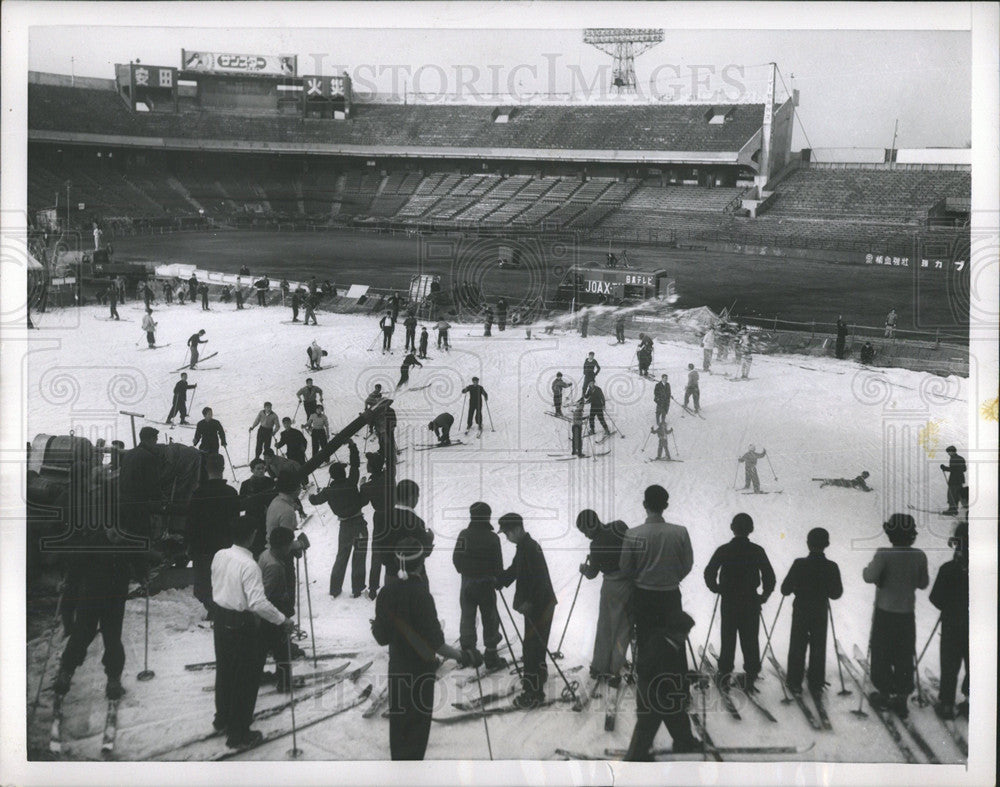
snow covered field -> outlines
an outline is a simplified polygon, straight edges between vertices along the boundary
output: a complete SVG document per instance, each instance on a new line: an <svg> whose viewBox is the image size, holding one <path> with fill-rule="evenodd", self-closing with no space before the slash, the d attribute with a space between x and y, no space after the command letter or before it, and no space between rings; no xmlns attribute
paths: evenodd
<svg viewBox="0 0 1000 787"><path fill-rule="evenodd" d="M675 404L669 413L682 463L651 463L656 437L645 442L653 421L652 384L629 370L637 343L610 347L610 336L536 335L532 342L518 329L483 338L481 326L454 326L448 355L430 346L431 359L412 373L410 385L430 388L396 393L402 477L420 484L419 512L438 537L426 570L448 641L458 638L459 578L450 562L455 536L466 523L469 504L484 499L497 517L509 511L520 513L545 552L559 601L549 649L557 648L588 544L573 526L578 511L593 507L604 520L643 521L642 492L649 483L662 483L672 496L666 518L689 528L696 566L682 586L685 607L698 623L690 636L696 648L704 642L714 600L700 576L714 549L728 539L731 516L745 510L757 523L752 539L766 548L780 584L795 557L804 556L807 530L823 525L832 537L827 556L840 564L846 593L834 606L838 638L847 651L867 641L874 591L860 576L874 548L886 544L880 523L895 510L944 508L943 448L967 443L967 380L895 370L866 370L851 362L793 356L756 356L749 381L733 382L723 375L736 367L717 363L701 380L702 419L686 414ZM189 377L196 384L191 420L208 404L227 431L232 461L247 462L247 429L266 398L281 417L295 410L295 393L307 376L305 348L314 338L328 351L331 368L312 374L324 395L333 430L354 418L375 382L390 390L398 379L403 331L396 331L394 356L367 351L377 332L376 319L321 314L319 327L292 325L285 309L175 306L156 309L158 350L148 351L140 328L141 304L120 306L123 322L105 322L106 308L41 314L39 333L53 345L33 351L27 360L28 432L122 438L131 447L126 409L163 421L189 334L205 327L208 353L219 352ZM211 728L213 672L184 670L184 664L214 659L211 633L189 588L162 592L151 599L150 660L156 679L137 683L143 652L143 600L129 601L125 622L126 694L120 705L116 759L201 759L225 749L218 740L162 754ZM781 722L773 725L748 705L737 722L709 700L708 728L717 745L816 744L798 759L851 762L896 762L903 758L876 717L855 718L859 692L841 698L832 641L828 645L828 707L835 732L814 732L795 705L782 705L779 683L766 665L759 698ZM326 594L337 539L337 521L324 505L304 526L310 539L309 566L317 652L357 651L351 667L375 660L356 685L346 681L320 698L297 705L296 722L307 723L353 698L369 682L383 686L387 655L370 636L373 601ZM634 718L634 701L626 694L614 733L605 733L602 699L579 714L562 705L489 719L495 758L547 759L560 746L600 755L606 747L626 747ZM598 379L608 397L608 411L621 432L598 448L612 453L596 459L558 461L549 454L568 455L568 424L547 415L550 382L556 371L579 383L583 358L593 349L603 369ZM389 759L387 722L354 709L303 731L297 742L307 759ZM98 757L105 707L98 637L66 698L64 732L68 759ZM457 431L465 446L417 452L412 446L432 441L426 422L444 410L460 416L463 387L476 374L489 393L489 413L481 439ZM562 650L564 669L584 665L572 677L584 682L592 648L600 579L584 582ZM484 759L489 755L481 720L432 727L427 759ZM682 398L687 363L701 367L701 349L690 345L657 342L652 371L669 373L675 397ZM952 553L945 544L954 520L914 511L932 577ZM914 708L911 718L943 762L959 762L962 756L930 709ZM764 495L742 495L736 460L751 442L769 454L759 466ZM57 652L48 662L41 705L28 726L29 746L45 746ZM452 713L451 702L476 696L475 683L458 689L454 679L468 671L443 675L435 693L441 715ZM40 637L28 644L28 704L33 701L49 640ZM820 489L813 477L853 477L868 469L874 494L835 488ZM923 592L917 595L917 641L922 648L938 615ZM786 660L791 610L786 602L773 641L779 661ZM255 759L283 759L292 739L286 737L243 756ZM516 678L503 672L483 680L484 692L500 689ZM291 725L287 712L256 725L265 732ZM161 428L160 440L192 440L192 430ZM936 637L921 665L939 671ZM781 596L777 592L763 610L769 627ZM549 696L561 690L560 678L550 667ZM259 698L258 709L280 702L272 693ZM296 671L312 671L312 665L299 660ZM656 745L670 745L663 729ZM514 550L504 542L506 562Z"/></svg>

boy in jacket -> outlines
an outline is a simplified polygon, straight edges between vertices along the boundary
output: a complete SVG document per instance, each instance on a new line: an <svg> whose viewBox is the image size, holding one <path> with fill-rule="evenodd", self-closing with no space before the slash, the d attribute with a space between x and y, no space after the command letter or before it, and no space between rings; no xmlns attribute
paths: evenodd
<svg viewBox="0 0 1000 787"><path fill-rule="evenodd" d="M948 544L954 548L954 558L940 567L929 597L932 604L941 611L940 665L941 669L939 697L934 710L941 719L953 719L956 714L955 697L958 674L964 662L965 670L962 692L966 698L957 708L959 713L968 717L969 673L969 621L968 522L960 522Z"/></svg>
<svg viewBox="0 0 1000 787"><path fill-rule="evenodd" d="M460 604L461 611L460 626L460 646L463 650L474 649L477 643L476 630L476 614L480 614L483 628L484 662L487 669L495 669L506 666L506 660L498 655L497 648L501 640L496 599L496 581L504 569L500 541L491 524L491 508L485 502L477 502L470 506L470 524L458 534L453 554L453 564L461 577Z"/></svg>

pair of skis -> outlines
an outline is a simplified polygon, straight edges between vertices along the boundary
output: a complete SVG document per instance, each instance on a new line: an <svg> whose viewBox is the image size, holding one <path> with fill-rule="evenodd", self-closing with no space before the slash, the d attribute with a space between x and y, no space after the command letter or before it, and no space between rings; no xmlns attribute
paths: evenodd
<svg viewBox="0 0 1000 787"><path fill-rule="evenodd" d="M446 444L437 443L427 444L415 445L413 450L420 451L425 451L438 448L446 448L465 444L460 440L453 440Z"/></svg>
<svg viewBox="0 0 1000 787"><path fill-rule="evenodd" d="M705 751L676 753L667 748L655 749L650 752L651 757L663 757L701 755L706 751L729 755L781 755L804 754L812 750L815 745L815 741L805 746L783 745L748 746L714 747L705 746ZM569 759L584 760L615 761L624 760L627 752L625 749L611 748L605 748L603 756L592 755L576 751L559 748L555 750L556 755Z"/></svg>
<svg viewBox="0 0 1000 787"><path fill-rule="evenodd" d="M718 674L717 669L718 654L715 650L714 645L710 644L708 650L710 658L706 656L704 663L709 674L713 679L723 697L723 702L730 714L737 720L741 719L730 694L731 688L723 685L724 678ZM743 694L750 703L767 719L773 723L778 723L777 718L749 691L744 691Z"/></svg>
<svg viewBox="0 0 1000 787"><path fill-rule="evenodd" d="M215 357L218 355L218 350L208 355L200 357L196 363L193 370L198 371L198 364ZM170 373L176 373L191 369L190 368L190 364L187 363L171 371ZM221 368L219 367L210 367L213 368Z"/></svg>

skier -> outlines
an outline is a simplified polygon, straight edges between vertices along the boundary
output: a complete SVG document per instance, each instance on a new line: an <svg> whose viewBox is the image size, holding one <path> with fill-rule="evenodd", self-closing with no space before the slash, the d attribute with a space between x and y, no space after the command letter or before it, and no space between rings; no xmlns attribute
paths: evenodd
<svg viewBox="0 0 1000 787"><path fill-rule="evenodd" d="M117 305L119 298L118 288L113 284L107 288L107 295L110 313L110 319L121 320L117 310Z"/></svg>
<svg viewBox="0 0 1000 787"><path fill-rule="evenodd" d="M949 515L957 515L960 503L967 508L968 504L967 492L965 488L966 460L958 454L955 446L951 445L946 448L949 459L948 465L941 464L940 469L947 474L947 499L948 507L943 513Z"/></svg>
<svg viewBox="0 0 1000 787"><path fill-rule="evenodd" d="M385 470L385 459L380 453L375 452L366 454L368 478L358 488L373 508L373 516L371 540L371 560L368 581L368 597L374 601L381 583L383 545L388 523L388 513L393 509L395 484L393 474Z"/></svg>
<svg viewBox="0 0 1000 787"><path fill-rule="evenodd" d="M235 291L235 296L236 306L237 310L244 310L244 296L241 283L238 281L234 289Z"/></svg>
<svg viewBox="0 0 1000 787"><path fill-rule="evenodd" d="M760 484L757 469L757 461L766 455L766 449L762 449L760 453L756 452L755 445L751 444L748 448L747 452L738 458L738 462L743 463L745 470L745 485L742 489L747 490L752 484L754 493L760 493Z"/></svg>
<svg viewBox="0 0 1000 787"><path fill-rule="evenodd" d="M484 336L489 338L492 334L491 332L494 319L494 314L491 307L487 306L484 315Z"/></svg>
<svg viewBox="0 0 1000 787"><path fill-rule="evenodd" d="M669 411L672 394L671 388L668 378L668 374L661 374L661 380L654 387L653 395L655 406L655 419L657 424L664 422Z"/></svg>
<svg viewBox="0 0 1000 787"><path fill-rule="evenodd" d="M839 314L836 325L836 359L842 359L845 357L846 345L846 341L848 333L848 328L847 324L843 319L842 315Z"/></svg>
<svg viewBox="0 0 1000 787"><path fill-rule="evenodd" d="M487 671L507 666L507 660L498 655L497 648L501 640L500 623L496 598L496 582L504 568L500 541L491 524L491 507L483 502L475 502L469 508L470 524L458 534L452 557L454 567L461 577L460 602L460 646L463 651L475 649L477 644L476 617L478 612L482 621L484 650L484 663Z"/></svg>
<svg viewBox="0 0 1000 787"><path fill-rule="evenodd" d="M446 446L451 444L450 435L450 430L454 422L454 417L449 413L445 412L440 414L428 424L428 429L434 431L435 435L438 440L438 445Z"/></svg>
<svg viewBox="0 0 1000 787"><path fill-rule="evenodd" d="M639 345L636 353L637 357L638 371L641 376L649 376L649 367L651 366L653 354L653 339L644 333L639 336Z"/></svg>
<svg viewBox="0 0 1000 787"><path fill-rule="evenodd" d="M595 419L600 422L607 436L610 436L611 432L604 417L604 412L606 404L606 400L601 388L592 383L585 395L585 400L590 404L589 415L589 430L588 435L593 435L595 432Z"/></svg>
<svg viewBox="0 0 1000 787"><path fill-rule="evenodd" d="M892 546L878 548L870 563L862 571L864 582L876 585L875 603L870 638L870 674L875 690L868 696L872 707L881 710L890 709L902 718L908 716L907 700L914 687L915 639L915 589L925 589L929 583L927 556L923 551L912 546L917 536L916 523L911 515L895 513L882 526Z"/></svg>
<svg viewBox="0 0 1000 787"><path fill-rule="evenodd" d="M474 376L470 385L462 389L462 394L468 394L469 400L466 434L471 430L474 417L480 433L482 430L482 410L483 402L488 400L488 395L484 388L479 384L479 378Z"/></svg>
<svg viewBox="0 0 1000 787"><path fill-rule="evenodd" d="M210 310L208 302L209 289L207 283L203 283L198 287L198 291L201 297L202 310L206 311Z"/></svg>
<svg viewBox="0 0 1000 787"><path fill-rule="evenodd" d="M413 366L418 366L422 368L422 364L417 359L411 349L406 355L400 367L400 378L396 387L397 390L408 383L410 370Z"/></svg>
<svg viewBox="0 0 1000 787"><path fill-rule="evenodd" d="M310 370L321 370L322 358L327 356L328 352L322 349L315 339L307 349L307 356Z"/></svg>
<svg viewBox="0 0 1000 787"><path fill-rule="evenodd" d="M624 314L620 314L616 317L614 325L615 327L616 343L621 344L625 343L625 331L626 317Z"/></svg>
<svg viewBox="0 0 1000 787"><path fill-rule="evenodd" d="M710 326L702 337L703 359L703 372L710 372L712 357L715 346L715 332L714 328Z"/></svg>
<svg viewBox="0 0 1000 787"><path fill-rule="evenodd" d="M416 538L423 547L425 554L430 554L434 547L434 533L415 512L419 499L419 485L410 479L402 479L396 485L394 496L394 506L388 514L386 527L383 534L381 547L378 557L385 569L385 583L386 587L396 582L398 564L395 557L396 548L407 537ZM428 581L425 570L422 575L424 582Z"/></svg>
<svg viewBox="0 0 1000 787"><path fill-rule="evenodd" d="M563 416L562 408L563 390L571 388L573 384L564 380L562 372L557 372L556 376L551 385L553 400L554 411L556 416Z"/></svg>
<svg viewBox="0 0 1000 787"><path fill-rule="evenodd" d="M244 513L244 518L253 524L255 536L251 549L253 555L256 560L266 547L266 516L268 507L278 493L273 479L266 474L266 465L263 460L256 458L250 462L251 477L242 482L239 492L241 509Z"/></svg>
<svg viewBox="0 0 1000 787"><path fill-rule="evenodd" d="M309 414L304 426L310 433L312 448L312 456L313 458L325 448L328 442L329 434L329 423L327 418L324 413L324 408L322 404L317 404L313 412Z"/></svg>
<svg viewBox="0 0 1000 787"><path fill-rule="evenodd" d="M409 313L404 320L405 334L405 345L404 349L410 351L416 351L416 344L415 339L417 320L413 314Z"/></svg>
<svg viewBox="0 0 1000 787"><path fill-rule="evenodd" d="M180 423L184 425L188 424L187 417L187 413L186 394L188 389L197 388L197 384L191 384L187 383L187 373L181 373L181 378L175 385L173 389L173 396L171 409L164 422L172 426L173 422L172 420L175 414L180 414Z"/></svg>
<svg viewBox="0 0 1000 787"><path fill-rule="evenodd" d="M144 304L145 309L150 309L152 304L155 300L155 296L151 287L148 281L143 281L141 285Z"/></svg>
<svg viewBox="0 0 1000 787"><path fill-rule="evenodd" d="M699 374L695 369L693 363L688 363L688 377L685 389L683 405L687 410L689 400L693 400L695 413L700 412L700 401Z"/></svg>
<svg viewBox="0 0 1000 787"><path fill-rule="evenodd" d="M733 517L730 527L734 537L727 543L716 549L704 572L705 583L712 592L721 595L721 641L717 672L722 690L732 678L737 635L741 645L745 675L740 688L748 692L754 692L756 680L760 672L759 629L761 609L775 589L776 578L764 549L748 540L754 528L753 519L747 513L739 513Z"/></svg>
<svg viewBox="0 0 1000 787"><path fill-rule="evenodd" d="M317 304L317 295L311 294L305 297L303 302L304 312L303 325L308 326L311 318L313 326L318 324L315 312L315 308Z"/></svg>
<svg viewBox="0 0 1000 787"><path fill-rule="evenodd" d="M749 379L749 373L753 360L753 344L749 333L745 333L741 340L740 379Z"/></svg>
<svg viewBox="0 0 1000 787"><path fill-rule="evenodd" d="M572 455L583 458L582 448L582 444L584 417L584 399L580 398L576 403L573 410L571 430L571 451Z"/></svg>
<svg viewBox="0 0 1000 787"><path fill-rule="evenodd" d="M672 461L668 441L669 436L674 430L668 426L666 419L658 421L657 425L651 428L650 433L658 435L658 447L656 460L659 460L665 456L667 461Z"/></svg>
<svg viewBox="0 0 1000 787"><path fill-rule="evenodd" d="M157 324L152 317L152 309L147 307L142 322L142 330L146 332L146 337L149 350L150 349L155 349L156 342L155 339L155 332Z"/></svg>
<svg viewBox="0 0 1000 787"><path fill-rule="evenodd" d="M292 318L292 322L295 323L299 322L298 317L301 305L302 297L302 291L300 287L297 287L295 291L292 293L290 306L293 314Z"/></svg>
<svg viewBox="0 0 1000 787"><path fill-rule="evenodd" d="M276 455L268 448L265 452L265 465L274 476L276 495L269 504L265 516L265 529L268 540L272 531L280 526L293 531L297 528L298 517L304 517L304 512L298 494L300 490L299 469L295 463ZM279 459L284 464L280 467L271 465L267 459ZM289 561L288 567L294 572L294 567Z"/></svg>
<svg viewBox="0 0 1000 787"><path fill-rule="evenodd" d="M297 479L293 487L297 490L305 489L308 481L300 476L301 464L296 461L275 453L270 446L263 450L262 456L268 473L278 482L282 476ZM296 505L296 510L301 511L301 505L297 497L294 501Z"/></svg>
<svg viewBox="0 0 1000 787"><path fill-rule="evenodd" d="M254 538L253 522L238 519L233 529L233 546L218 552L212 562L212 596L215 606L213 625L216 662L215 697L216 713L213 725L216 731L226 730L228 747L239 749L259 744L264 736L251 727L264 657L256 617L283 628L289 634L294 628L294 619L286 616L267 600L263 586L261 570L249 552Z"/></svg>
<svg viewBox="0 0 1000 787"><path fill-rule="evenodd" d="M400 307L400 299L398 294L394 290L388 300L391 317L393 324L397 323Z"/></svg>
<svg viewBox="0 0 1000 787"><path fill-rule="evenodd" d="M285 454L288 459L296 462L300 465L304 465L306 461L306 455L307 441L303 433L292 425L291 417L284 417L281 421L283 428L279 439L275 444L275 449L285 448Z"/></svg>
<svg viewBox="0 0 1000 787"><path fill-rule="evenodd" d="M189 369L195 369L199 356L199 352L198 348L200 344L207 343L209 340L201 340L201 337L206 333L205 329L201 329L195 334L194 334L188 339L187 344L190 349L190 358Z"/></svg>
<svg viewBox="0 0 1000 787"><path fill-rule="evenodd" d="M860 475L852 479L844 478L814 478L813 480L821 481L821 488L832 486L850 488L865 492L875 491L866 483L869 476L868 471L863 471Z"/></svg>
<svg viewBox="0 0 1000 787"><path fill-rule="evenodd" d="M368 536L367 523L361 511L368 501L358 489L360 473L360 457L356 442L350 439L349 444L349 470L342 462L333 462L330 467L330 484L316 494L308 496L310 503L317 506L325 502L339 519L338 551L330 574L329 594L336 599L341 593L348 563L351 562L352 598L360 598L365 589Z"/></svg>
<svg viewBox="0 0 1000 787"><path fill-rule="evenodd" d="M179 305L184 305L185 301L186 301L187 291L183 283L178 283L176 294Z"/></svg>
<svg viewBox="0 0 1000 787"><path fill-rule="evenodd" d="M296 394L297 398L303 405L305 414L307 418L313 414L316 410L317 406L323 403L323 390L317 386L313 385L313 378L307 378L303 387L298 390Z"/></svg>
<svg viewBox="0 0 1000 787"><path fill-rule="evenodd" d="M270 286L270 281L266 274L265 274L255 281L254 280L253 286L256 292L258 305L263 307L267 307L267 296Z"/></svg>
<svg viewBox="0 0 1000 787"><path fill-rule="evenodd" d="M272 410L272 406L270 402L264 402L263 408L258 414L248 431L252 432L255 428L259 426L257 435L255 453L254 458L260 458L262 451L266 448L270 448L272 436L276 432L280 422L277 415Z"/></svg>
<svg viewBox="0 0 1000 787"><path fill-rule="evenodd" d="M464 653L446 644L433 598L425 578L424 561L428 550L418 539L408 537L401 541L392 554L393 567L389 570L399 579L384 588L378 595L371 630L376 643L389 647L388 681L390 754L393 760L423 760L431 726L437 664L436 654L455 660L464 667L471 666L477 668L482 664L482 656L474 650Z"/></svg>
<svg viewBox="0 0 1000 787"><path fill-rule="evenodd" d="M540 545L525 530L522 516L509 512L498 519L499 528L509 542L516 545L516 553L511 566L501 572L497 580L497 588L507 587L517 580L512 608L524 616L524 627L522 661L522 693L513 700L515 707L527 709L537 707L545 700L544 685L547 677L546 660L548 641L557 600L553 590L546 561Z"/></svg>
<svg viewBox="0 0 1000 787"><path fill-rule="evenodd" d="M941 613L940 665L941 669L940 686L935 711L940 718L948 720L955 718L957 712L968 717L969 704L969 583L968 525L964 520L958 524L948 543L954 550L954 557L940 567L928 599ZM959 671L964 663L965 671L961 690L966 699L956 707L954 702Z"/></svg>
<svg viewBox="0 0 1000 787"><path fill-rule="evenodd" d="M379 325L383 335L383 339L382 350L383 354L387 352L391 352L391 345L392 335L394 331L395 321L392 316L391 312L387 312L381 319Z"/></svg>
<svg viewBox="0 0 1000 787"><path fill-rule="evenodd" d="M293 544L300 547L308 545L308 540L304 533L299 533L297 540L292 531L284 527L275 527L269 538L269 548L260 555L257 562L261 572L265 596L277 609L290 618L294 616L296 589L294 571L289 572L289 566L292 562ZM295 657L295 650L302 651L289 640L289 633L283 628L262 619L260 626L260 632L265 659L271 655L275 664L274 678L277 692L286 694L291 690L290 657ZM261 677L271 677L268 672Z"/></svg>
<svg viewBox="0 0 1000 787"><path fill-rule="evenodd" d="M199 283L196 275L192 274L188 281L188 299L192 304L195 302L198 292Z"/></svg>
<svg viewBox="0 0 1000 787"><path fill-rule="evenodd" d="M450 349L449 337L448 332L450 328L450 324L443 320L439 320L435 326L438 332L437 337L437 348L449 351Z"/></svg>
<svg viewBox="0 0 1000 787"><path fill-rule="evenodd" d="M586 394L589 386L596 382L596 377L599 373L601 369L600 365L596 360L594 352L589 352L588 356L583 365L583 372L582 393Z"/></svg>
<svg viewBox="0 0 1000 787"><path fill-rule="evenodd" d="M621 547L628 528L623 521L616 521L604 525L594 510L587 509L580 512L576 519L576 528L591 542L587 560L579 566L579 572L588 579L594 579L599 573L603 574L596 633L590 670L591 679L606 681L610 687L617 688L621 681L621 672L625 664L631 631L631 622L628 607L631 594L631 584L620 569Z"/></svg>
<svg viewBox="0 0 1000 787"><path fill-rule="evenodd" d="M197 423L193 441L193 445L199 448L203 455L214 454L219 454L219 447L227 447L225 432L220 422L214 418L212 407L204 407L202 411L203 419ZM201 457L204 461L207 456Z"/></svg>
<svg viewBox="0 0 1000 787"><path fill-rule="evenodd" d="M825 678L827 623L829 602L841 598L843 591L839 566L825 557L824 551L829 545L829 532L823 528L813 528L808 532L806 540L809 556L795 559L779 590L783 596L795 595L788 655L786 688L794 694L800 694L805 673L806 649L810 650L807 680L809 690L814 696L821 694L827 684Z"/></svg>
<svg viewBox="0 0 1000 787"><path fill-rule="evenodd" d="M193 566L193 594L206 610L205 620L213 620L213 607L211 570L213 559L216 553L231 546L233 527L239 519L240 505L237 491L229 485L223 477L225 466L223 457L216 453L203 456L203 463L207 477L192 494L188 509L186 532L186 542Z"/></svg>
<svg viewBox="0 0 1000 787"><path fill-rule="evenodd" d="M589 324L590 315L589 310L584 310L581 318L580 325L580 332L581 338L587 338L588 334Z"/></svg>
<svg viewBox="0 0 1000 787"><path fill-rule="evenodd" d="M894 308L890 308L885 320L885 325L884 338L894 338L897 322L897 314Z"/></svg>
<svg viewBox="0 0 1000 787"><path fill-rule="evenodd" d="M429 342L428 332L426 326L421 326L421 331L419 339L419 344L418 357L423 360L427 358L428 340Z"/></svg>
<svg viewBox="0 0 1000 787"><path fill-rule="evenodd" d="M281 294L282 305L284 305L287 299L289 292L290 288L290 284L286 278L282 278L279 284L279 287Z"/></svg>
<svg viewBox="0 0 1000 787"><path fill-rule="evenodd" d="M173 298L173 288L170 281L164 280L161 285L162 293L166 304L172 304Z"/></svg>

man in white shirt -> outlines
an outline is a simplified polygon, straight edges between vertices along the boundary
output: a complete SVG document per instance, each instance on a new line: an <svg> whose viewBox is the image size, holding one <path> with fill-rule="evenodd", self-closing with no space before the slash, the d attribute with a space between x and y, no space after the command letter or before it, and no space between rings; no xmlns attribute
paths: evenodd
<svg viewBox="0 0 1000 787"><path fill-rule="evenodd" d="M244 518L237 521L233 531L234 546L216 553L211 568L213 601L215 605L214 626L214 643L216 659L215 699L216 713L213 725L217 731L227 731L227 747L244 749L259 744L263 739L262 733L250 729L255 707L264 657L259 634L258 617L290 632L294 627L293 619L284 615L266 598L260 568L253 558L250 550L255 534L254 522Z"/></svg>

